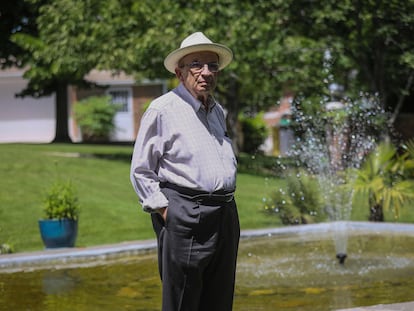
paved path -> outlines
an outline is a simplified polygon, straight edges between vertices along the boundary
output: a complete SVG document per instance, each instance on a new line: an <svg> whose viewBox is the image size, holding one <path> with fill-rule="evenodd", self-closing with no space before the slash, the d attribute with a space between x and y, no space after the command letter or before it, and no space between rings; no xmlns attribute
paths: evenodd
<svg viewBox="0 0 414 311"><path fill-rule="evenodd" d="M380 305L365 307L361 307L355 308L345 309L335 310L338 311L414 311L414 301L412 302L401 303L395 304Z"/></svg>

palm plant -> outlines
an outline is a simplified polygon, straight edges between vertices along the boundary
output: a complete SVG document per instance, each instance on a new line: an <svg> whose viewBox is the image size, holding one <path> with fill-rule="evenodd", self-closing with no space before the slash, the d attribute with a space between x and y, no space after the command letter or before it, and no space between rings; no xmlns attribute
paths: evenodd
<svg viewBox="0 0 414 311"><path fill-rule="evenodd" d="M369 221L384 221L384 216L382 212L390 210L394 213L394 217L398 219L400 210L407 202L414 199L414 181L412 178L414 163L414 143L407 144L406 150L400 155L397 149L391 142L383 142L377 146L376 150L369 155L363 165L357 172L357 178L354 185L355 192L363 194L367 198L370 211Z"/></svg>
<svg viewBox="0 0 414 311"><path fill-rule="evenodd" d="M407 159L406 160L405 166L406 170L406 176L411 179L414 179L414 140L409 140L408 142L403 145Z"/></svg>

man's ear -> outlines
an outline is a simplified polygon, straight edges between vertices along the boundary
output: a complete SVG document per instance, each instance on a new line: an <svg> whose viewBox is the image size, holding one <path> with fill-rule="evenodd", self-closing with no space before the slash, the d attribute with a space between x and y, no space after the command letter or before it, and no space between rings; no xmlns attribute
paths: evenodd
<svg viewBox="0 0 414 311"><path fill-rule="evenodd" d="M175 68L175 72L176 76L179 80L179 81L183 82L183 76L182 72L179 68Z"/></svg>

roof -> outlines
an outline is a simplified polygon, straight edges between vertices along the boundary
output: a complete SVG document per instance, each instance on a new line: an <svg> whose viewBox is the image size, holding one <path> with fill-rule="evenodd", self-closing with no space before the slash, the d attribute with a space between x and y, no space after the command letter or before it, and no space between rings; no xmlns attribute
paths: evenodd
<svg viewBox="0 0 414 311"><path fill-rule="evenodd" d="M160 80L151 80L145 79L141 81L136 81L134 77L125 73L121 71L103 70L97 70L93 69L85 76L85 80L95 83L99 85L127 85L138 84L142 85L155 84L161 84L164 83ZM0 79L8 79L17 78L21 79L27 68L22 68L13 67L9 68L0 70Z"/></svg>

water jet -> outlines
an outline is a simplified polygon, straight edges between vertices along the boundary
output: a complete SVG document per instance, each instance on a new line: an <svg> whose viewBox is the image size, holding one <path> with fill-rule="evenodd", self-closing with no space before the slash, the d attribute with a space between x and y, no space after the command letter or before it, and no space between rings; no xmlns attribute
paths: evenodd
<svg viewBox="0 0 414 311"><path fill-rule="evenodd" d="M343 253L338 253L337 252L336 257L338 260L338 261L342 266L345 262L346 257L347 259L347 254Z"/></svg>
<svg viewBox="0 0 414 311"><path fill-rule="evenodd" d="M298 103L293 108L293 122L298 127L296 141L288 155L296 161L296 168L289 168L286 173L301 179L301 175L315 180L318 185L320 196L321 211L334 225L333 239L335 246L336 257L341 265L345 264L345 259L350 255L347 251L348 233L346 222L350 220L354 194L354 185L358 175L357 171L360 169L368 154L373 151L381 139L381 135L387 134L382 125L382 130L379 122L373 122L374 119L385 120L385 113L375 98L362 97L356 101L334 98L336 101L328 101L322 105L321 112L317 117L306 115L300 107L303 103ZM298 170L304 171L304 173L297 174Z"/></svg>

